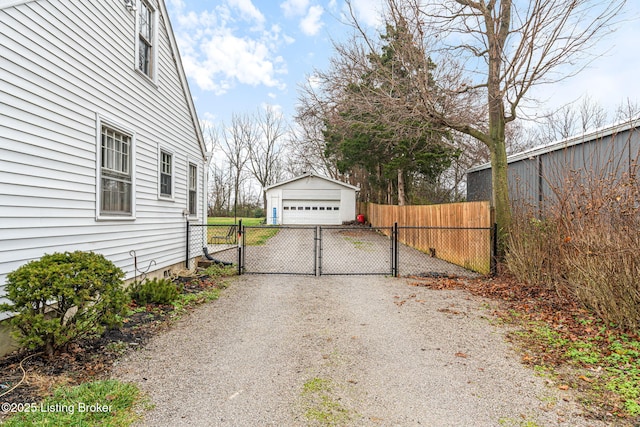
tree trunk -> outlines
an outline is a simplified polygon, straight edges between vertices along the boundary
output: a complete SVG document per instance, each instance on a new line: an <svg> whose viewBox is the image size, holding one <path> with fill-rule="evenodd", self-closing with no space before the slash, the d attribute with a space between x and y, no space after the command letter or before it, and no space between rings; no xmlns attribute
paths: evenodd
<svg viewBox="0 0 640 427"><path fill-rule="evenodd" d="M263 190L263 208L265 213L265 217L269 218L269 214L267 211L267 198L266 191Z"/></svg>
<svg viewBox="0 0 640 427"><path fill-rule="evenodd" d="M501 255L505 247L505 240L508 235L512 219L511 216L510 201L508 187L508 180L507 157L504 145L495 147L491 152L492 162L492 197L495 210L495 217L498 228L498 235L499 251Z"/></svg>
<svg viewBox="0 0 640 427"><path fill-rule="evenodd" d="M398 205L403 207L406 203L405 185L404 174L402 169L398 169Z"/></svg>
<svg viewBox="0 0 640 427"><path fill-rule="evenodd" d="M511 208L508 183L508 169L505 138L505 126L504 111L501 100L490 104L498 104L497 108L490 109L489 118L490 147L492 171L492 203L495 210L495 219L498 229L498 256L503 255L506 244L506 238L508 235L511 224Z"/></svg>
<svg viewBox="0 0 640 427"><path fill-rule="evenodd" d="M489 48L488 53L489 58L487 87L489 122L489 147L491 155L492 173L492 199L495 210L495 217L498 230L498 256L502 256L506 247L506 239L508 235L511 223L511 209L508 188L507 157L506 153L505 132L506 124L504 99L505 95L501 86L501 67L504 61L503 57L504 47L510 31L512 0L505 0L500 3L499 17L493 17L485 10L485 22Z"/></svg>

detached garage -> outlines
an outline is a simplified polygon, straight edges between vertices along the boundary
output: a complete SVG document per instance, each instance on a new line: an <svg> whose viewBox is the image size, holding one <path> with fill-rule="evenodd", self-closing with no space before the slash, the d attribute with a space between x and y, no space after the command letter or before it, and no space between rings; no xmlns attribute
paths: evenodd
<svg viewBox="0 0 640 427"><path fill-rule="evenodd" d="M333 179L311 173L308 173L289 180L269 186L265 189L267 200L267 223L273 225L297 225L302 224L325 225L340 225L344 222L353 221L356 215L356 194L359 188Z"/></svg>

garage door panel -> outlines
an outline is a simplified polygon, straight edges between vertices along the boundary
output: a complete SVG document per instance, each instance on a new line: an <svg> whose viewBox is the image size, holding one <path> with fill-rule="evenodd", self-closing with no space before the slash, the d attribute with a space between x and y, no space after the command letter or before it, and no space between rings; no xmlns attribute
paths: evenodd
<svg viewBox="0 0 640 427"><path fill-rule="evenodd" d="M340 217L340 200L284 200L283 203L283 224L326 224L337 225L341 224Z"/></svg>

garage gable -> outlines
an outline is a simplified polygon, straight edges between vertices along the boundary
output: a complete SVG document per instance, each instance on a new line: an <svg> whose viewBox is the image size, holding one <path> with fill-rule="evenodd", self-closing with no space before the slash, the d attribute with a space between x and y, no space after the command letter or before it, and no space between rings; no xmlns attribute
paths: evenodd
<svg viewBox="0 0 640 427"><path fill-rule="evenodd" d="M355 215L355 196L358 187L325 177L313 174L305 174L290 180L275 184L266 188L268 209L268 215L267 222L271 224L295 225L299 224L312 225L340 225L344 222L353 220Z"/></svg>

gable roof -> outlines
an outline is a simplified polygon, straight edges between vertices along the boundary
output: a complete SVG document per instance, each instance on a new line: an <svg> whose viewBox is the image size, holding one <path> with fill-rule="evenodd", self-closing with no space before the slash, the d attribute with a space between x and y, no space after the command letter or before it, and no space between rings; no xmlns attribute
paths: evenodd
<svg viewBox="0 0 640 427"><path fill-rule="evenodd" d="M348 184L341 181L337 180L311 172L307 172L299 176L265 187L264 191L274 188L296 181L306 178L318 178L324 180L328 182L334 183L347 188L355 191L359 191L360 189L359 187Z"/></svg>
<svg viewBox="0 0 640 427"><path fill-rule="evenodd" d="M168 31L167 31L172 51L172 58L177 69L180 81L193 123L195 132L197 137L204 160L207 162L207 151L197 114L184 69L182 64L181 57L173 29L169 17L164 0L157 0L161 11L160 15L163 20Z"/></svg>
<svg viewBox="0 0 640 427"><path fill-rule="evenodd" d="M207 151L199 121L182 62L179 50L164 0L157 0L160 13L159 14L164 24L167 29L168 37L170 43L171 55L178 74L181 86L193 124L196 136L202 155L204 161L207 162ZM0 10L34 1L37 0L0 0ZM126 7L123 0L120 6Z"/></svg>

